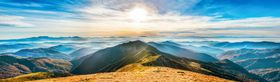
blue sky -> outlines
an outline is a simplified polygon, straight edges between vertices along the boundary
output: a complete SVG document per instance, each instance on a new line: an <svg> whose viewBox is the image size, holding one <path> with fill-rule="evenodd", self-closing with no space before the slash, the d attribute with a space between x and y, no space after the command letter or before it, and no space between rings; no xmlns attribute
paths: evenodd
<svg viewBox="0 0 280 82"><path fill-rule="evenodd" d="M0 39L36 36L46 35L49 36L144 36L204 36L208 37L219 36L233 36L272 37L278 37L280 28L280 11L279 0L0 0ZM136 9L145 11L145 20L142 16L141 22L139 18L135 17L140 15L129 14Z"/></svg>

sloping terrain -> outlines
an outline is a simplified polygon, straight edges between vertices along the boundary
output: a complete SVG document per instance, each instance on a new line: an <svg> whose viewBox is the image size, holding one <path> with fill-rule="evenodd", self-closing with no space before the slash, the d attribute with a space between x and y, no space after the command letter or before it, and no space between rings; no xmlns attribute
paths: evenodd
<svg viewBox="0 0 280 82"><path fill-rule="evenodd" d="M44 79L58 77L65 76L65 74L59 74L48 72L38 72L34 73L26 74L10 78L4 79L0 79L0 82L22 82L34 80Z"/></svg>
<svg viewBox="0 0 280 82"><path fill-rule="evenodd" d="M23 49L15 53L14 54L14 55L22 57L30 57L35 58L46 57L56 59L60 59L69 60L72 58L68 55L55 50L48 48L36 48L34 49Z"/></svg>
<svg viewBox="0 0 280 82"><path fill-rule="evenodd" d="M140 82L175 82L173 81L182 82L233 82L235 81L228 80L213 76L206 75L189 71L180 70L171 68L163 67L150 67L142 66L140 67L144 69L143 70L133 71L112 72L110 73L100 73L88 75L81 75L66 77L59 78L47 79L31 81L29 82L109 82L107 81L114 82Z"/></svg>
<svg viewBox="0 0 280 82"><path fill-rule="evenodd" d="M5 78L17 76L23 74L25 74L35 72L51 72L64 73L68 73L70 70L72 65L70 62L63 60L54 59L46 58L18 58L11 56L0 56L0 78Z"/></svg>
<svg viewBox="0 0 280 82"><path fill-rule="evenodd" d="M182 57L193 59L201 61L210 62L218 61L217 59L209 55L203 53L199 53L186 49L175 46L174 45L166 44L166 42L164 43L160 43L150 42L149 44L154 47L163 52L177 56Z"/></svg>
<svg viewBox="0 0 280 82"><path fill-rule="evenodd" d="M265 41L261 42L221 42L213 44L211 45L213 46L221 48L230 49L239 49L243 48L254 49L267 49L278 48L280 47L280 43L272 42L268 42Z"/></svg>
<svg viewBox="0 0 280 82"><path fill-rule="evenodd" d="M277 69L280 69L280 49L278 48L274 49L249 49L231 50L226 52L219 57L222 59L229 59L233 61L251 72L258 75L263 77L263 78L268 80L271 81L275 82L279 81L280 78L278 77L280 74L279 70Z"/></svg>
<svg viewBox="0 0 280 82"><path fill-rule="evenodd" d="M89 48L82 48L77 50L76 50L73 52L69 54L73 59L71 60L75 59L73 60L78 59L82 57L90 54L93 53L93 49Z"/></svg>
<svg viewBox="0 0 280 82"><path fill-rule="evenodd" d="M202 44L204 43L197 43L200 44L200 46L196 46L189 44L181 44L171 41L165 41L163 42L158 43L161 44L170 45L180 47L190 50L191 50L195 52L204 53L210 55L214 57L216 57L224 52L224 50L217 48L207 45L201 45ZM210 42L205 42L208 43L212 43Z"/></svg>
<svg viewBox="0 0 280 82"><path fill-rule="evenodd" d="M73 66L76 68L73 68L72 73L77 74L88 74L104 72L113 72L117 71L121 68L128 65L138 63L145 66L156 66L169 67L178 69L187 70L204 74L211 75L232 80L241 81L260 81L265 82L267 81L253 74L251 74L245 70L238 70L243 68L234 63L230 62L221 62L217 61L217 63L204 62L196 60L186 58L182 57L179 57L162 52L155 48L141 41L133 41L131 42L125 43L98 51L96 53L88 55L88 56L83 58L82 61L75 61L80 63L76 65L78 66ZM236 67L236 65L237 65L239 69L230 69ZM143 64L143 61L147 61L145 62ZM153 61L150 60L152 59Z"/></svg>
<svg viewBox="0 0 280 82"><path fill-rule="evenodd" d="M263 58L274 56L278 56L280 54L280 50L279 48L273 49L250 49L242 48L244 49L232 50L228 51L224 53L219 56L220 59L229 59L233 61L238 61L248 59Z"/></svg>
<svg viewBox="0 0 280 82"><path fill-rule="evenodd" d="M268 69L262 69L250 70L250 72L258 75L268 80L268 81L275 82L279 82L280 80L279 76L280 78L280 68L275 69L271 68L266 68Z"/></svg>
<svg viewBox="0 0 280 82"><path fill-rule="evenodd" d="M61 52L67 54L69 54L78 49L80 49L78 47L71 45L55 45L57 46L53 46L48 49L50 49Z"/></svg>
<svg viewBox="0 0 280 82"><path fill-rule="evenodd" d="M20 43L18 44L0 44L0 54L4 53L13 52L14 52L21 49L27 48L31 48L34 46L30 44L24 44Z"/></svg>
<svg viewBox="0 0 280 82"><path fill-rule="evenodd" d="M250 59L238 61L236 63L240 65L249 70L259 69L272 68L280 68L280 56L276 57L262 58Z"/></svg>

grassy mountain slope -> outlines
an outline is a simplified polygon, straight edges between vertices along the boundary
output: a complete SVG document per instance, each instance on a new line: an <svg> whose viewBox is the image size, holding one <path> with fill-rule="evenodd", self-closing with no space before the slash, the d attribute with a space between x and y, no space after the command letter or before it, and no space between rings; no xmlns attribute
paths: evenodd
<svg viewBox="0 0 280 82"><path fill-rule="evenodd" d="M206 75L189 71L175 69L171 68L163 67L155 67L141 66L141 68L146 68L138 71L134 70L135 71L128 70L120 72L102 73L93 74L87 75L81 75L66 77L60 78L46 79L34 81L31 82L62 82L60 81L69 82L82 82L80 81L87 82L109 82L107 81L114 82L134 82L138 81L147 82L163 82L161 81L168 82L178 81L183 82L232 82L234 81L223 79L218 77ZM124 67L126 68L121 68L124 69L131 69L131 68Z"/></svg>
<svg viewBox="0 0 280 82"><path fill-rule="evenodd" d="M266 82L265 81L265 80L261 78L253 76L245 70L246 72L242 70L234 69L228 69L237 64L225 62L221 65L220 63L216 63L204 62L196 60L186 58L182 57L179 57L162 52L155 48L141 41L132 41L134 42L130 42L118 45L114 47L104 49L96 52L96 53L89 55L81 61L81 63L72 70L72 73L77 74L88 74L104 72L114 72L120 70L120 68L124 67L128 65L136 65L153 66L169 67L178 69L187 70L204 74L217 76L223 78L240 81L250 81L257 80Z"/></svg>
<svg viewBox="0 0 280 82"><path fill-rule="evenodd" d="M62 60L46 58L18 58L11 56L0 56L0 78L6 78L16 76L23 74L25 74L35 72L51 72L66 73L70 71L72 65L70 62Z"/></svg>

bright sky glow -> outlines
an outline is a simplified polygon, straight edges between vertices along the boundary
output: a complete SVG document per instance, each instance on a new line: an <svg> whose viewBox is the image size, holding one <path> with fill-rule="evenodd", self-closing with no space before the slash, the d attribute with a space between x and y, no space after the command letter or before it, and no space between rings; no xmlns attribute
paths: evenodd
<svg viewBox="0 0 280 82"><path fill-rule="evenodd" d="M131 10L128 14L129 18L133 20L133 21L138 23L143 21L147 20L148 13L147 10L146 10L143 8L135 8Z"/></svg>
<svg viewBox="0 0 280 82"><path fill-rule="evenodd" d="M43 36L88 36L86 37L95 36L190 36L213 37L271 37L279 37L280 33L280 9L280 0L204 0L0 0L0 38L13 38L45 35Z"/></svg>

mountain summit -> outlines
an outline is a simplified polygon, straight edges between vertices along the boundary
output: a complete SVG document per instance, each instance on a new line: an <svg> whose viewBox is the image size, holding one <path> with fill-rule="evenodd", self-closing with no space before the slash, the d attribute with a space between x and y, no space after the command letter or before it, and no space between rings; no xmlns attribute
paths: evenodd
<svg viewBox="0 0 280 82"><path fill-rule="evenodd" d="M200 61L183 57L180 57L176 56L166 53L160 51L154 47L147 44L147 43L140 41L130 41L132 42L125 43L112 47L100 50L95 53L89 55L84 58L83 59L79 65L75 66L73 66L77 68L73 68L72 73L77 74L88 74L104 72L113 72L118 71L124 67L126 67L125 71L126 70L131 70L126 66L133 67L130 69L135 69L134 65L135 66L140 66L140 67L136 69L141 69L141 65L144 66L154 66L169 67L178 69L187 70L204 74L217 76L223 78L239 81L250 81L254 80L257 81L262 81L267 82L261 78L253 76L251 76L246 70L246 73L243 73L243 70L241 71L233 69L227 69L232 67L229 66L236 66L234 65L226 65L229 63L226 63L226 62L222 64L218 63L213 63Z"/></svg>

